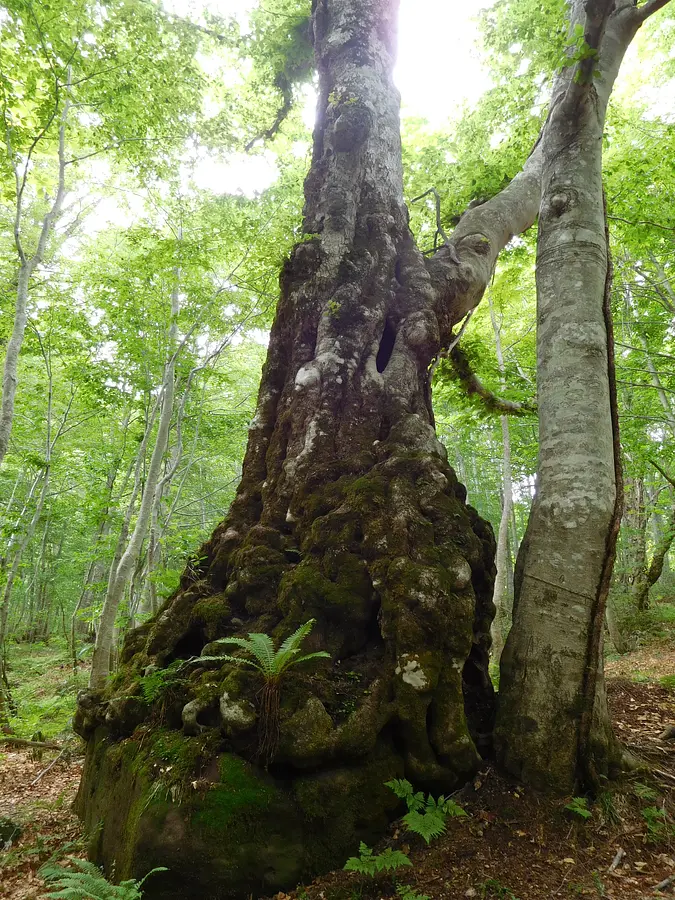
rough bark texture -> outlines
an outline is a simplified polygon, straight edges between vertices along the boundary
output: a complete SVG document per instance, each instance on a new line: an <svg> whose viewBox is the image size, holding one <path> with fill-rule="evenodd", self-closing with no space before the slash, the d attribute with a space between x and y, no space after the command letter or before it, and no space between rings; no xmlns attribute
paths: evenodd
<svg viewBox="0 0 675 900"><path fill-rule="evenodd" d="M496 739L500 763L523 780L565 792L580 781L595 784L599 775L611 773L621 758L609 724L602 673L602 625L620 513L617 490L620 461L611 387L613 376L611 321L607 314L608 250L603 203L601 146L607 103L623 54L639 25L633 2L575 2L571 4L571 24L583 23L588 44L598 50L597 58L581 62L560 77L543 141L544 165L537 260L538 384L540 443L537 492L517 565L513 626L503 654Z"/></svg>
<svg viewBox="0 0 675 900"><path fill-rule="evenodd" d="M403 773L415 783L437 791L451 789L470 777L489 748L494 694L487 674L494 548L492 529L472 510L434 432L428 369L462 313L479 301L498 251L515 230L500 221L496 236L466 222L457 244L460 265L442 259L431 264L436 285L410 233L403 199L397 92L393 84L396 0L317 0L312 21L321 88L312 167L306 181L305 241L296 246L281 275L281 293L237 496L227 517L183 576L180 590L148 625L131 634L124 651L125 667L107 692L82 696L76 727L90 741L78 805L87 825L104 822L92 853L121 878L167 862L173 873L147 882L148 897L228 896L268 892L344 861L362 839L370 842L382 830L396 803L382 782ZM165 668L174 662L214 654L210 641L261 630L281 639L312 617L318 620L307 648L329 650L332 662L291 673L281 685L280 743L268 773L249 765L255 751L259 684L254 674L226 664L192 660L173 683ZM524 227L534 219L538 196L520 201L517 188L496 204L521 203ZM151 678L161 681L154 702L147 702Z"/></svg>

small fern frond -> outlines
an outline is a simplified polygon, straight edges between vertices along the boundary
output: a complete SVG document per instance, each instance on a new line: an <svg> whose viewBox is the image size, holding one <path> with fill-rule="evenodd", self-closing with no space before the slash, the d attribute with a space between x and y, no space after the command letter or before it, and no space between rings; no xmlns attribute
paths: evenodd
<svg viewBox="0 0 675 900"><path fill-rule="evenodd" d="M402 820L410 830L419 835L429 844L432 838L438 837L445 832L446 828L443 813L437 811L433 812L420 813L419 811L410 811L404 816Z"/></svg>
<svg viewBox="0 0 675 900"><path fill-rule="evenodd" d="M331 658L331 654L326 651L318 651L303 655L299 657L294 658L289 665L296 665L303 662L313 659L320 658Z"/></svg>
<svg viewBox="0 0 675 900"><path fill-rule="evenodd" d="M223 638L219 638L211 643L226 646L237 646L252 654L252 651L251 643L248 638L234 637L227 637Z"/></svg>
<svg viewBox="0 0 675 900"><path fill-rule="evenodd" d="M250 646L249 650L259 664L262 672L267 677L273 676L278 674L275 664L275 651L273 642L270 636L264 633L249 633Z"/></svg>
<svg viewBox="0 0 675 900"><path fill-rule="evenodd" d="M137 882L137 887L141 888L147 879L155 873L169 871L167 867L155 867L147 873L141 880Z"/></svg>
<svg viewBox="0 0 675 900"><path fill-rule="evenodd" d="M260 672L263 671L260 665L254 660L243 657L237 657L227 654L222 655L197 657L198 660L206 662L230 662L239 665L248 665Z"/></svg>
<svg viewBox="0 0 675 900"><path fill-rule="evenodd" d="M275 655L275 666L278 672L281 673L292 664L299 651L301 644L311 631L316 621L315 619L310 619L284 640Z"/></svg>

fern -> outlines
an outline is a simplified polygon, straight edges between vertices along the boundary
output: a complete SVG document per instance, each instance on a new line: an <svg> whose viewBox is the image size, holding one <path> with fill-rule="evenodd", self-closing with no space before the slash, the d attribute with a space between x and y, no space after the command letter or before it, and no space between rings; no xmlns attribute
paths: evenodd
<svg viewBox="0 0 675 900"><path fill-rule="evenodd" d="M444 833L446 829L445 822L445 816L440 809L422 813L415 811L411 811L403 817L403 822L409 830L419 835L429 844L432 839L438 837Z"/></svg>
<svg viewBox="0 0 675 900"><path fill-rule="evenodd" d="M400 798L405 801L409 811L402 820L408 829L424 838L427 844L434 838L444 833L446 829L445 820L448 816L455 817L464 817L468 814L454 801L441 795L437 800L430 795L425 796L422 792L414 792L413 787L410 782L405 779L395 779L385 784Z"/></svg>
<svg viewBox="0 0 675 900"><path fill-rule="evenodd" d="M574 815L585 820L592 817L592 812L588 807L588 800L584 797L573 797L570 803L566 804L565 809L569 811Z"/></svg>
<svg viewBox="0 0 675 900"><path fill-rule="evenodd" d="M142 887L148 877L154 873L168 870L162 867L153 869L140 880L128 879L116 885L107 880L98 867L89 861L70 857L68 861L75 869L66 869L59 865L47 864L40 869L39 874L51 888L45 897L64 900L142 900Z"/></svg>
<svg viewBox="0 0 675 900"><path fill-rule="evenodd" d="M247 653L249 657L233 656L209 657L205 659L219 659L233 662L238 665L248 665L258 670L266 681L278 680L288 668L305 661L318 658L329 658L330 654L325 651L320 651L298 656L301 644L311 631L316 619L310 619L307 623L303 624L291 635L284 640L279 649L275 650L274 643L269 635L262 633L249 633L247 638L235 637L223 638L213 642L218 645L239 647Z"/></svg>
<svg viewBox="0 0 675 900"><path fill-rule="evenodd" d="M407 855L401 851L388 848L378 855L374 855L372 849L361 841L359 848L360 857L352 857L348 859L344 867L344 871L351 871L371 877L375 877L383 872L395 871L404 866L412 866L411 862Z"/></svg>
<svg viewBox="0 0 675 900"><path fill-rule="evenodd" d="M212 643L224 647L238 647L248 655L235 656L228 654L217 656L200 657L199 662L207 662L212 660L231 662L236 665L252 667L262 675L264 682L260 706L260 728L257 754L266 766L271 762L276 754L279 739L280 723L279 708L280 704L279 683L283 675L290 667L309 660L320 658L330 658L330 654L325 651L319 651L300 655L300 646L311 631L316 619L310 619L284 640L277 650L270 636L263 633L249 633L248 637L230 637L220 639Z"/></svg>

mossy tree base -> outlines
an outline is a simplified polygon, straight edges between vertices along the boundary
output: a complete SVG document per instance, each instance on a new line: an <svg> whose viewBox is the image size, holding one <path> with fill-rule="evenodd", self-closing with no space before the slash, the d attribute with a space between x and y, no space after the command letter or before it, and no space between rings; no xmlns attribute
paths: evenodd
<svg viewBox="0 0 675 900"><path fill-rule="evenodd" d="M78 808L89 826L104 821L93 856L124 876L162 863L175 870L161 897L243 896L293 884L300 878L344 862L365 836L372 840L395 810L382 782L399 773L426 790L448 792L469 779L490 747L495 702L488 669L495 550L493 532L469 505L435 433L429 379L431 365L449 339L454 320L410 234L402 192L397 92L392 82L396 0L316 0L312 21L321 92L313 164L306 182L305 233L312 238L296 246L281 276L281 292L238 493L228 515L185 572L179 589L153 620L127 637L122 668L104 694L82 696L75 727L90 743ZM312 617L317 622L303 649L328 651L332 657L290 670L281 683L280 744L267 773L255 768L261 683L256 673L216 659L219 638L264 631L280 642ZM229 817L213 810L236 802L237 786L216 774L235 757L252 792L267 803ZM157 728L183 752L205 743L198 759L165 764L156 746ZM478 240L464 249L480 258L486 243ZM251 864L256 851L269 861Z"/></svg>
<svg viewBox="0 0 675 900"><path fill-rule="evenodd" d="M382 782L401 775L400 759L390 747L379 746L367 765L356 769L343 767L290 779L275 778L230 753L214 752L207 739L184 737L175 732L157 731L142 741L129 739L114 742L102 727L90 742L85 769L76 804L90 835L90 854L117 878L140 877L157 865L170 869L149 879L143 892L147 900L170 900L195 897L206 900L268 895L341 864L353 849L354 837L372 843L384 828L398 801Z"/></svg>

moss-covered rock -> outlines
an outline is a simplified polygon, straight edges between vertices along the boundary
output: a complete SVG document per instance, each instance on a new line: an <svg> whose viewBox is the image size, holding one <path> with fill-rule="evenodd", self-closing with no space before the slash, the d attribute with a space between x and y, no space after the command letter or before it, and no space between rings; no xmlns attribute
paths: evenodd
<svg viewBox="0 0 675 900"><path fill-rule="evenodd" d="M154 866L166 866L170 871L148 881L144 894L150 900L184 900L191 897L209 900L267 895L341 863L358 847L359 840L373 842L392 815L397 801L384 787L384 782L403 773L400 758L383 744L362 767L339 767L295 778L274 777L232 754L210 748L209 743L166 731L142 739L113 742L105 729L99 729L89 746L76 806L90 835L90 852L109 872L114 869L117 878L139 877Z"/></svg>

